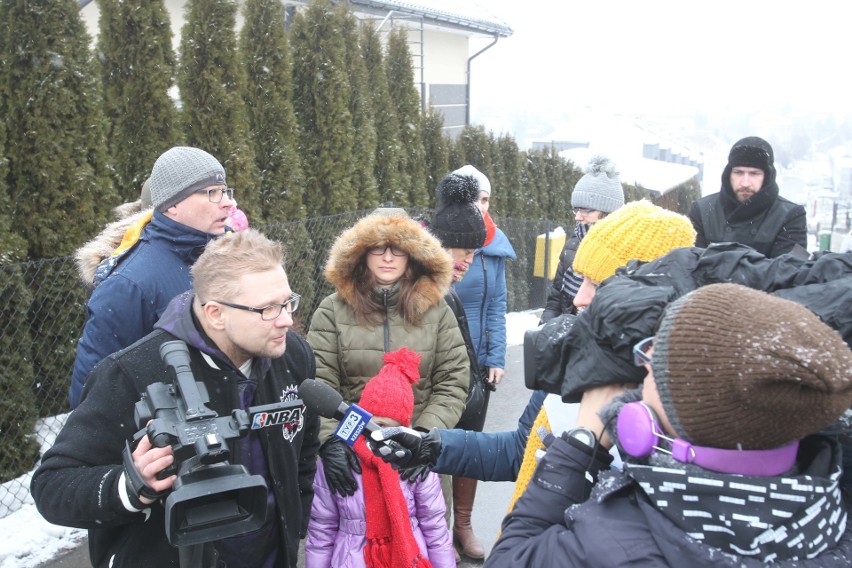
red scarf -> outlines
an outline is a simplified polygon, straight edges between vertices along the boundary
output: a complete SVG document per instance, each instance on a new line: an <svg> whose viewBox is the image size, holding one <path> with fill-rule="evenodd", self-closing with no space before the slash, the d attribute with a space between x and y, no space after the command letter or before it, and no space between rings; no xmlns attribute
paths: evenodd
<svg viewBox="0 0 852 568"><path fill-rule="evenodd" d="M364 500L366 507L366 544L364 550L364 556L367 568L432 568L431 562L421 554L412 530L407 504L401 488L399 474L391 466L375 456L366 447L364 437L359 437L354 448L361 460Z"/></svg>
<svg viewBox="0 0 852 568"><path fill-rule="evenodd" d="M486 246L492 242L495 236L496 232L496 225L489 213L486 211L483 217L485 223L486 229L486 238L483 246Z"/></svg>

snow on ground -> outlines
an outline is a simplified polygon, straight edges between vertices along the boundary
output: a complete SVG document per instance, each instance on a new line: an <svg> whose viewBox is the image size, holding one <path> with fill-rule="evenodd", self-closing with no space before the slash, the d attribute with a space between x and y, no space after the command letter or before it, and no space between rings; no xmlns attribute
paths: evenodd
<svg viewBox="0 0 852 568"><path fill-rule="evenodd" d="M16 494L14 502L23 501L22 505L14 512L0 519L0 568L31 568L58 556L64 551L76 547L86 534L84 530L53 525L44 520L38 512L29 491L21 491L20 487L29 487L32 471L14 480L0 485L0 495ZM38 420L36 431L39 440L43 440L41 450L43 454L52 445L56 435L67 417L65 415Z"/></svg>
<svg viewBox="0 0 852 568"><path fill-rule="evenodd" d="M0 519L0 568L32 568L58 556L64 551L75 548L86 535L84 530L53 525L44 520L38 512L32 498L27 491L20 498L23 502L22 506L14 512ZM507 345L523 345L524 332L537 326L541 310L507 313ZM42 452L46 451L53 443L55 437L67 415L43 419L37 424L39 439L43 440ZM0 494L10 492L23 486L28 488L32 471L11 482L0 485Z"/></svg>

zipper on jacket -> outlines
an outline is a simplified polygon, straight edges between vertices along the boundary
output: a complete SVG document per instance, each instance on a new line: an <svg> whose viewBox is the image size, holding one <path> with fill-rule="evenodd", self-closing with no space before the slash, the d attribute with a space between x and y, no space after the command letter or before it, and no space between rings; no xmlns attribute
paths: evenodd
<svg viewBox="0 0 852 568"><path fill-rule="evenodd" d="M390 331L389 324L388 301L388 289L382 289L382 300L383 306L385 310L384 327L384 352L386 353L390 351L390 340L389 335Z"/></svg>
<svg viewBox="0 0 852 568"><path fill-rule="evenodd" d="M486 308L488 288L488 280L487 269L484 255L481 251L480 256L482 266L484 289L480 312L480 330L479 347L481 347L483 338L485 338L485 356L487 360L489 354L490 332L486 327Z"/></svg>

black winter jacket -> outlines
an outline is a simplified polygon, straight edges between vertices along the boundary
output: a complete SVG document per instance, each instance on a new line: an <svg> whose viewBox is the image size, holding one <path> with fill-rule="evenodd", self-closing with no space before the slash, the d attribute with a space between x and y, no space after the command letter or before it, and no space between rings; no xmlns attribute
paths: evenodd
<svg viewBox="0 0 852 568"><path fill-rule="evenodd" d="M744 244L753 248L770 259L792 251L797 243L806 251L807 243L806 213L803 207L780 196L778 186L773 176L765 182L763 188L742 204L737 200L730 183L730 167L726 167L722 177L722 187L719 193L710 195L693 202L688 215L697 233L695 246L706 247L713 243L732 242Z"/></svg>
<svg viewBox="0 0 852 568"><path fill-rule="evenodd" d="M574 319L559 347L559 368L563 374L561 384L536 384L537 388L561 395L566 402L578 402L586 389L607 384L642 381L646 372L632 363L632 347L641 340L655 334L658 321L667 305L684 294L707 284L731 282L772 293L806 306L852 345L852 255L845 253L820 253L805 261L792 253L769 259L742 244L726 243L706 248L679 248L656 260L646 263L632 261L600 285L590 306ZM539 372L542 377L551 375Z"/></svg>
<svg viewBox="0 0 852 568"><path fill-rule="evenodd" d="M87 383L80 406L72 413L32 478L31 491L41 514L51 523L88 529L90 554L93 567L179 567L178 550L166 541L163 500L142 512L132 512L126 509L119 497L119 480L122 473L122 449L138 429L134 421L134 406L148 385L156 381L169 381L167 368L159 355L159 347L164 342L180 339L188 343L192 370L196 379L206 385L210 398L208 407L225 417L241 406L237 382L242 375L202 331L190 311L192 295L188 293L175 298L154 331L126 349L111 355L95 368ZM277 568L296 567L299 540L306 532L313 494L312 483L316 469L319 418L310 412L303 412L301 419L290 427L276 426L259 430L268 472L267 485L273 493L278 507L279 550ZM314 357L308 344L293 332L288 332L285 355L277 359L255 361L255 369L260 371L253 405L269 404L295 397L300 382L315 375ZM230 463L239 463L239 444L232 440ZM211 365L202 354L202 350L216 365Z"/></svg>
<svg viewBox="0 0 852 568"><path fill-rule="evenodd" d="M576 310L573 304L573 295L568 294L563 288L564 278L566 270L571 270L576 253L581 241L578 236L572 235L566 242L560 255L558 266L551 286L549 290L545 308L540 319L540 323L545 323L555 317L565 314L575 314Z"/></svg>

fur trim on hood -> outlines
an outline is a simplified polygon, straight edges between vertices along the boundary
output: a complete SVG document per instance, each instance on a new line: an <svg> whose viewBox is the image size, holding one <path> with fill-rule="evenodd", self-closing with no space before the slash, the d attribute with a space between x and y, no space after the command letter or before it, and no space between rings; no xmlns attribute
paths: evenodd
<svg viewBox="0 0 852 568"><path fill-rule="evenodd" d="M452 276L452 262L450 256L441 246L440 242L421 225L406 215L395 215L391 216L369 215L342 233L331 247L324 274L328 282L335 287L340 298L351 306L357 292L352 276L355 272L355 268L371 247L389 245L409 253L409 260L419 263L427 273L413 283L414 312L421 315L440 301L449 290Z"/></svg>
<svg viewBox="0 0 852 568"><path fill-rule="evenodd" d="M109 258L121 243L128 228L138 222L141 218L150 213L150 209L143 209L141 199L134 202L125 203L113 209L114 214L118 220L108 223L100 234L77 250L74 255L81 281L88 287L92 287L93 279L97 268L104 259Z"/></svg>

